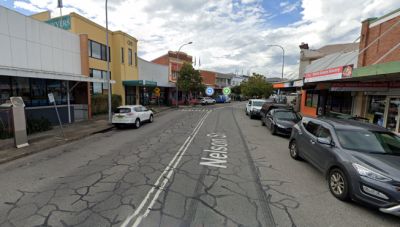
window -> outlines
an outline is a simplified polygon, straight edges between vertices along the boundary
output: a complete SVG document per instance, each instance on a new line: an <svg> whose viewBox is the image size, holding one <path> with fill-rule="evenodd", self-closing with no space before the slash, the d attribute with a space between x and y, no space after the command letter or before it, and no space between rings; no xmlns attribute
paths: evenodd
<svg viewBox="0 0 400 227"><path fill-rule="evenodd" d="M31 101L30 96L31 98L30 89L30 85L29 78L12 78L12 84L13 96L18 96L22 97L23 100L27 106L31 106Z"/></svg>
<svg viewBox="0 0 400 227"><path fill-rule="evenodd" d="M135 65L137 68L138 64L137 52L135 52Z"/></svg>
<svg viewBox="0 0 400 227"><path fill-rule="evenodd" d="M43 79L31 79L31 101L33 106L38 106L47 105L48 101L47 100L48 98L46 92L46 81Z"/></svg>
<svg viewBox="0 0 400 227"><path fill-rule="evenodd" d="M352 99L351 92L334 92L330 94L329 94L326 106L327 106L330 111L333 112L341 113L346 114L351 114L352 104Z"/></svg>
<svg viewBox="0 0 400 227"><path fill-rule="evenodd" d="M11 95L11 87L10 78L8 77L0 77L0 104L2 104L8 101Z"/></svg>
<svg viewBox="0 0 400 227"><path fill-rule="evenodd" d="M107 83L91 83L90 93L93 94L107 94L108 92L108 87ZM101 79L107 79L107 71L100 70L94 69L90 69L90 77ZM111 71L110 73L110 80L111 78Z"/></svg>
<svg viewBox="0 0 400 227"><path fill-rule="evenodd" d="M305 127L308 132L315 136L317 135L317 131L319 126L317 123L310 121L309 121Z"/></svg>
<svg viewBox="0 0 400 227"><path fill-rule="evenodd" d="M331 134L329 130L329 129L326 128L321 126L318 131L317 136L317 137L321 138L325 138L326 139L331 140Z"/></svg>
<svg viewBox="0 0 400 227"><path fill-rule="evenodd" d="M108 52L106 51L107 49L106 45L90 40L89 39L88 47L88 51L89 57L95 58L101 60L107 61L107 54L110 53L110 47L108 48ZM109 59L111 62L111 55L109 55Z"/></svg>
<svg viewBox="0 0 400 227"><path fill-rule="evenodd" d="M306 101L305 106L312 107L316 108L318 104L318 97L319 95L317 91L309 90L306 93Z"/></svg>
<svg viewBox="0 0 400 227"><path fill-rule="evenodd" d="M124 63L124 49L125 48L121 47L121 63Z"/></svg>
<svg viewBox="0 0 400 227"><path fill-rule="evenodd" d="M65 104L66 102L66 83L58 80L48 80L47 83L47 93L53 93L56 103L57 104ZM72 99L72 96L71 97Z"/></svg>
<svg viewBox="0 0 400 227"><path fill-rule="evenodd" d="M134 110L136 112L141 112L142 110L142 108L140 107L135 107Z"/></svg>
<svg viewBox="0 0 400 227"><path fill-rule="evenodd" d="M131 65L132 65L132 49L128 49L128 64Z"/></svg>

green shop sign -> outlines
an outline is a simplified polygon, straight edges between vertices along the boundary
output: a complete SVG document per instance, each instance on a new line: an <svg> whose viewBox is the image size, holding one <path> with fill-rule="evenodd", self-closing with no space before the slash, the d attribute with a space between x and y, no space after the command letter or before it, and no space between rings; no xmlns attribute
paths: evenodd
<svg viewBox="0 0 400 227"><path fill-rule="evenodd" d="M45 22L56 27L66 30L70 30L71 28L71 17L69 16L61 16L63 17L59 17L51 19Z"/></svg>

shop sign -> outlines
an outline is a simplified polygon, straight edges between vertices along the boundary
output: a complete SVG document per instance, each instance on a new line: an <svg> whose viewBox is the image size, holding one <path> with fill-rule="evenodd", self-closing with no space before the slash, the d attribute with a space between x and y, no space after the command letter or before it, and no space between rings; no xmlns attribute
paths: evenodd
<svg viewBox="0 0 400 227"><path fill-rule="evenodd" d="M304 84L303 80L298 80L293 82L293 87L302 87Z"/></svg>
<svg viewBox="0 0 400 227"><path fill-rule="evenodd" d="M205 91L206 95L211 96L214 94L214 89L211 87L207 87Z"/></svg>
<svg viewBox="0 0 400 227"><path fill-rule="evenodd" d="M388 89L390 85L386 82L348 82L346 83L333 83L331 87L331 91L384 91ZM400 84L396 84L399 85L400 85Z"/></svg>
<svg viewBox="0 0 400 227"><path fill-rule="evenodd" d="M348 78L352 76L353 66L354 65L347 65L345 66L341 66L333 68L331 68L315 72L307 73L305 74L304 81L305 83L312 82L324 81Z"/></svg>
<svg viewBox="0 0 400 227"><path fill-rule="evenodd" d="M273 88L284 88L284 84L282 83L275 83L277 84L273 84Z"/></svg>
<svg viewBox="0 0 400 227"><path fill-rule="evenodd" d="M47 21L46 22L46 23L65 30L70 30L71 28L71 17L69 16L61 16L63 17L59 17L51 19Z"/></svg>
<svg viewBox="0 0 400 227"><path fill-rule="evenodd" d="M229 95L231 93L231 89L229 87L225 87L224 89L223 87L223 94L225 95Z"/></svg>

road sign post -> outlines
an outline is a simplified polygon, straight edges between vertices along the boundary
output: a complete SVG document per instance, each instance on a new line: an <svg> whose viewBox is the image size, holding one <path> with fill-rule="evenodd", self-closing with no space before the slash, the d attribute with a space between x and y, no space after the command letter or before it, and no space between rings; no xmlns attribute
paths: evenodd
<svg viewBox="0 0 400 227"><path fill-rule="evenodd" d="M53 93L48 93L49 102L50 104L53 103L56 113L59 123L60 126L60 130L63 137L65 140L65 135L63 129L61 120L59 114L57 106L55 100Z"/></svg>

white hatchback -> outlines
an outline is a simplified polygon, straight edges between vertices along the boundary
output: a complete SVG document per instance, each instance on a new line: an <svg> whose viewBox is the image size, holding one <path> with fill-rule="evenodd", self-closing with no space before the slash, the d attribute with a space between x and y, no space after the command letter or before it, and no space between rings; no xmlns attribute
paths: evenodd
<svg viewBox="0 0 400 227"><path fill-rule="evenodd" d="M125 105L127 106L122 106L118 107L116 111L114 113L112 119L112 124L113 124L118 128L119 128L125 125L134 125L135 128L139 128L143 122L153 122L153 112L145 107L140 105Z"/></svg>

